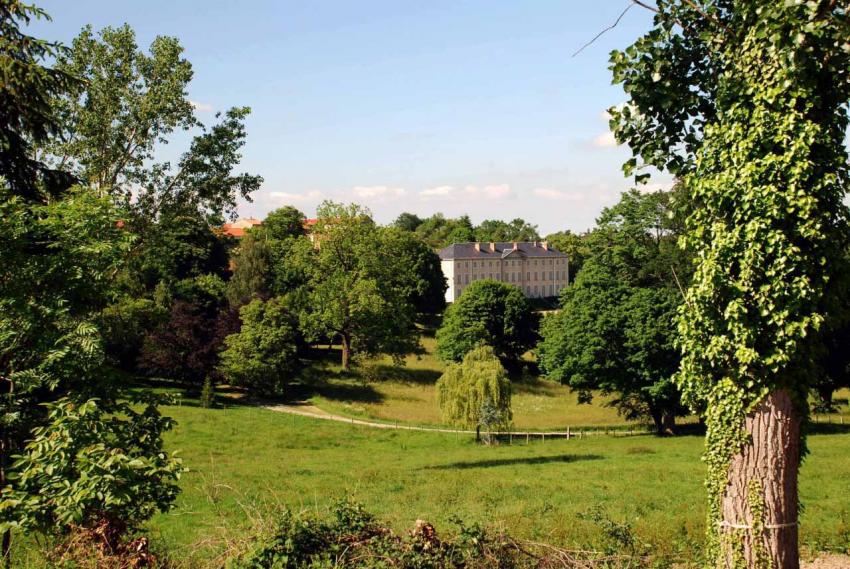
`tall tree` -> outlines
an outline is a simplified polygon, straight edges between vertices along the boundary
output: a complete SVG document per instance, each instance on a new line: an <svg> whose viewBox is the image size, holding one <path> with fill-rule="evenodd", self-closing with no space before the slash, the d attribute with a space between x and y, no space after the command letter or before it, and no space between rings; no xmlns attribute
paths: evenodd
<svg viewBox="0 0 850 569"><path fill-rule="evenodd" d="M653 28L624 51L614 51L610 60L615 82L622 83L630 101L625 106L611 109L611 125L619 142L628 143L634 156L624 167L628 175L637 167L654 166L677 174L693 205L687 221L687 244L693 249L698 264L679 319L683 360L677 380L689 402L706 408L709 509L708 534L710 564L723 567L799 567L797 476L803 449L801 426L806 419L812 335L824 319L822 309L835 258L839 259L847 243L847 212L842 200L850 185L845 138L848 126L850 14L844 1L820 0L809 2L764 2L753 0L714 1L658 2Z"/></svg>
<svg viewBox="0 0 850 569"><path fill-rule="evenodd" d="M479 280L469 285L460 298L447 309L441 326L437 332L437 354L446 361L461 361L467 353L481 345L490 345L505 364L517 364L524 353L535 345L538 339L539 315L533 311L531 304L518 287L493 280Z"/></svg>
<svg viewBox="0 0 850 569"><path fill-rule="evenodd" d="M410 269L400 273L401 278L397 285L403 293L408 303L412 304L419 313L432 315L441 312L446 306L445 295L448 285L442 271L439 257L431 248L410 232L391 227L380 229L382 241L389 252L393 250L396 262Z"/></svg>
<svg viewBox="0 0 850 569"><path fill-rule="evenodd" d="M281 240L288 238L304 236L305 232L304 223L306 219L304 213L292 206L285 206L269 212L263 221L262 228L267 233L270 238Z"/></svg>
<svg viewBox="0 0 850 569"><path fill-rule="evenodd" d="M92 187L121 201L128 211L128 223L145 238L160 214L167 211L182 212L189 208L215 215L233 214L238 196L248 200L263 180L259 176L234 172L241 158L239 151L245 139L244 121L250 110L246 108L234 108L216 115L218 123L207 129L196 118L186 90L193 75L191 65L182 55L183 50L176 38L159 36L153 41L148 54L138 48L134 31L127 25L118 28L105 28L96 35L89 26L74 40L70 50L58 54L56 67L59 71L85 79L68 92L61 93L51 101L59 118L60 135L40 147L55 167L70 173ZM168 162L157 161L156 149L175 132L202 129L174 167Z"/></svg>
<svg viewBox="0 0 850 569"><path fill-rule="evenodd" d="M299 268L307 278L301 323L313 337L330 336L339 340L342 346L342 368L348 371L353 353L367 355L388 354L400 361L401 357L419 349L418 338L414 324L415 308L408 298L411 284L418 279L411 267L402 262L402 257L383 236L371 218L369 211L355 204L346 205L326 201L317 209L318 221L314 229L316 245L301 239L295 254Z"/></svg>
<svg viewBox="0 0 850 569"><path fill-rule="evenodd" d="M672 381L680 360L678 349L674 345L676 312L682 301L677 279L687 284L690 271L688 259L676 246L679 224L670 206L671 194L666 192L646 194L633 191L624 194L618 204L604 210L598 221L599 227L586 238L586 245L591 253L574 284L565 290L561 299L561 311L545 317L542 328L542 340L537 349L538 363L548 377L567 384L579 391L583 400L590 401L594 389L615 396L611 403L628 419L650 417L659 434L672 433L676 416L684 413L680 394Z"/></svg>

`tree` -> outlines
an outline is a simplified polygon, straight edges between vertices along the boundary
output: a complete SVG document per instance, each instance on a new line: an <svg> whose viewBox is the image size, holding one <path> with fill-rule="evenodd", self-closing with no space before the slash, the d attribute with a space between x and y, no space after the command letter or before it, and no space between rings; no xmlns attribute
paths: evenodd
<svg viewBox="0 0 850 569"><path fill-rule="evenodd" d="M228 283L227 297L232 306L240 306L255 298L268 298L272 287L273 276L271 254L269 243L263 232L248 230L240 241L233 257L233 273Z"/></svg>
<svg viewBox="0 0 850 569"><path fill-rule="evenodd" d="M200 387L207 375L215 370L218 359L218 352L225 336L231 332L228 321L230 314L226 309L226 285L219 277L212 275L202 275L193 279L185 279L172 285L165 300L168 307L168 317L145 336L139 358L139 367L149 375L175 379L187 385Z"/></svg>
<svg viewBox="0 0 850 569"><path fill-rule="evenodd" d="M163 211L185 213L188 208L214 215L233 214L238 196L250 200L250 193L259 188L262 177L233 172L241 158L239 151L245 140L244 121L250 111L246 108L233 108L215 115L218 123L207 129L195 117L192 103L188 98L187 87L193 75L191 64L182 57L182 48L176 38L159 36L152 42L149 54L139 49L132 29L126 25L119 28L105 28L96 35L89 26L74 40L71 49L57 55L57 71L84 79L75 88L59 94L50 101L59 118L59 135L40 146L54 166L73 175L95 189L119 199L128 212L126 222L145 239L152 231L156 219ZM174 167L168 162L157 162L156 149L178 130L201 129Z"/></svg>
<svg viewBox="0 0 850 569"><path fill-rule="evenodd" d="M301 211L294 207L290 206L285 206L272 211L268 214L262 224L261 228L270 238L280 240L292 237L300 237L305 235L304 226L305 216Z"/></svg>
<svg viewBox="0 0 850 569"><path fill-rule="evenodd" d="M443 322L437 333L437 353L444 360L457 362L462 360L466 354L482 344L490 345L498 357L505 363L517 363L524 353L535 345L538 337L539 317L532 309L531 305L519 288L505 283L489 280L479 280L469 285L459 299L446 310Z"/></svg>
<svg viewBox="0 0 850 569"><path fill-rule="evenodd" d="M523 242L540 240L536 225L533 225L520 218L517 218L508 223L500 220L484 220L474 231L475 240L481 242L509 242L518 241Z"/></svg>
<svg viewBox="0 0 850 569"><path fill-rule="evenodd" d="M306 281L301 312L301 324L309 337L336 337L342 345L342 368L348 371L353 352L366 355L389 354L399 361L404 355L420 350L415 325L415 308L406 297L415 285L417 277L410 266L403 263L403 259L372 221L369 211L355 204L345 205L325 201L317 210L318 221L314 230L318 242L314 247L307 239L299 242L293 258L298 269L305 275Z"/></svg>
<svg viewBox="0 0 850 569"><path fill-rule="evenodd" d="M824 319L822 309L833 265L847 246L847 212L842 200L848 189L847 104L850 99L850 53L845 46L850 28L846 4L829 0L806 2L764 2L733 0L721 2L659 2L653 28L624 51L614 51L610 60L615 82L622 83L630 99L626 105L611 110L611 125L619 142L629 144L634 157L624 166L627 176L637 167L655 166L677 175L692 205L685 240L698 262L679 320L683 358L677 381L688 402L706 410L709 563L720 566L771 566L795 569L799 566L797 476L803 449L801 427L806 418L812 336Z"/></svg>
<svg viewBox="0 0 850 569"><path fill-rule="evenodd" d="M445 295L448 285L443 274L439 256L429 247L414 235L409 232L395 228L381 228L382 241L385 247L397 257L393 261L410 269L401 273L398 285L406 299L421 314L437 314L446 307Z"/></svg>
<svg viewBox="0 0 850 569"><path fill-rule="evenodd" d="M415 232L425 243L434 248L440 248L452 243L469 242L474 241L475 238L473 225L469 217L465 215L457 219L446 219L441 213L437 213L428 218L424 219L417 227Z"/></svg>
<svg viewBox="0 0 850 569"><path fill-rule="evenodd" d="M414 214L406 212L402 212L395 220L392 225L397 228L407 231L414 232L423 222L423 220Z"/></svg>
<svg viewBox="0 0 850 569"><path fill-rule="evenodd" d="M451 363L436 383L438 400L443 420L447 423L477 430L483 425L489 430L493 428L501 429L509 426L512 418L511 405L511 386L505 370L492 348L488 346L480 346L467 353L461 363Z"/></svg>
<svg viewBox="0 0 850 569"><path fill-rule="evenodd" d="M208 220L195 210L189 209L176 215L165 214L156 222L156 229L148 234L146 243L128 263L127 270L140 278L144 287L151 291L159 282L172 283L209 274L224 277L228 267L228 254L226 244L222 236L213 230Z"/></svg>
<svg viewBox="0 0 850 569"><path fill-rule="evenodd" d="M577 234L568 230L547 235L545 239L548 243L550 247L568 255L569 283L574 283L585 261L592 253L589 244L589 233L581 234Z"/></svg>
<svg viewBox="0 0 850 569"><path fill-rule="evenodd" d="M225 349L221 353L220 373L232 384L242 386L253 392L263 395L278 395L283 393L292 374L298 367L296 332L297 328L297 316L290 313L282 299L273 298L266 301L254 300L240 309L241 328L238 332L227 337L224 342Z"/></svg>
<svg viewBox="0 0 850 569"><path fill-rule="evenodd" d="M616 396L611 402L627 419L650 417L658 434L673 434L676 416L685 414L680 393L672 380L681 360L675 345L675 317L682 300L676 278L687 284L690 272L689 258L675 246L680 224L670 203L673 194L664 191L647 194L632 191L623 194L619 203L603 211L598 220L598 228L587 236L584 244L591 253L574 283L562 293L560 312L547 316L542 324L542 340L537 348L538 363L547 377L567 384L580 392L582 401L591 401L593 389Z"/></svg>
<svg viewBox="0 0 850 569"><path fill-rule="evenodd" d="M28 201L42 201L49 197L55 197L73 184L72 178L35 159L32 154L32 144L43 144L59 130L59 122L49 101L73 88L76 78L61 70L45 66L42 62L55 58L63 52L64 47L57 43L48 42L25 34L20 29L22 22L26 28L34 19L50 19L42 9L14 0L3 0L0 4L0 35L3 39L0 49L0 171L12 193Z"/></svg>

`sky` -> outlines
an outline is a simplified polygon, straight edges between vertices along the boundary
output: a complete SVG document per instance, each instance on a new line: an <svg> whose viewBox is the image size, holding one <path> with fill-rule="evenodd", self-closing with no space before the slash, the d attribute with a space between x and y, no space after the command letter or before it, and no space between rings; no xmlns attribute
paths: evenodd
<svg viewBox="0 0 850 569"><path fill-rule="evenodd" d="M619 169L630 153L614 143L604 110L626 100L620 86L612 86L607 64L609 51L626 47L651 26L651 13L638 7L631 8L617 25L573 58L574 52L618 19L629 0L440 1L306 0L299 1L165 0L40 0L54 21L34 24L30 31L39 37L68 42L88 23L97 29L129 23L145 50L157 35L178 36L195 73L188 92L202 122L212 124L215 113L236 105L252 107L241 168L266 180L251 203L240 203L239 215L259 217L282 205L295 205L311 218L321 200L352 201L369 206L378 222L388 223L405 210L425 217L439 211L450 217L468 214L476 224L487 218L511 219L519 216L538 226L541 234L568 229L579 232L592 226L602 208L613 204L632 184ZM658 177L650 188L669 187L669 178ZM175 140L168 152L185 148L185 141Z"/></svg>

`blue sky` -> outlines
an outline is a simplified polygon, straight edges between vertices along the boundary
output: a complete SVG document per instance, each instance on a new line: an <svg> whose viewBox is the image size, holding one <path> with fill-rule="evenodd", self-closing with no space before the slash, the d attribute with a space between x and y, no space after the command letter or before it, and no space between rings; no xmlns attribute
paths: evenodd
<svg viewBox="0 0 850 569"><path fill-rule="evenodd" d="M189 92L203 122L212 121L214 112L239 104L252 107L242 167L266 178L253 203L240 206L240 214L260 217L275 207L290 203L311 216L320 200L357 201L371 208L379 222L389 222L403 210L425 215L440 211L451 217L467 212L473 219L522 217L539 226L542 233L565 229L582 230L591 226L602 207L615 203L620 192L631 186L619 169L628 152L613 145L603 110L626 99L619 87L612 86L606 60L611 49L625 47L650 26L652 14L635 6L616 27L574 58L571 53L617 19L628 0L416 2L406 1L190 1L42 0L40 4L55 21L37 24L32 31L41 37L70 41L87 22L98 28L129 23L145 48L156 35L178 36L196 73Z"/></svg>

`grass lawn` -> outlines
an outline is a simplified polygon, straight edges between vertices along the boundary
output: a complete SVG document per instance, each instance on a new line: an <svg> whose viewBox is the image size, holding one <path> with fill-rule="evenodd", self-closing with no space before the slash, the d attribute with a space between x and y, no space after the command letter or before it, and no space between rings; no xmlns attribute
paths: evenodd
<svg viewBox="0 0 850 569"><path fill-rule="evenodd" d="M427 425L440 425L440 414L436 398L435 384L446 366L434 355L435 343L434 337L422 336L422 343L426 353L418 357L407 357L404 367L393 367L389 359L377 360L379 379L366 382L355 373L346 375L340 373L338 352L331 349L313 375L320 380L309 389L297 393L296 397L305 398L318 407L335 414L393 422ZM512 405L515 429L564 430L568 427L602 427L632 424L621 417L614 408L605 405L611 398L603 395L595 395L592 404L580 404L576 393L571 392L568 387L536 377L527 377L513 383ZM849 389L836 392L835 400L842 414L818 415L819 422L844 422L850 426ZM693 422L695 418L685 418L679 422Z"/></svg>
<svg viewBox="0 0 850 569"><path fill-rule="evenodd" d="M179 558L202 559L219 555L232 539L244 539L246 529L274 506L284 504L294 508L323 508L342 496L351 495L400 531L410 527L417 518L430 520L442 531L451 531L450 517L506 528L516 536L566 545L598 547L603 539L597 526L578 515L598 505L614 520L630 522L639 537L664 552L682 551L693 553L693 544L701 542L704 524L703 468L699 459L703 439L694 436L664 439L648 436L595 438L483 448L467 438L439 434L381 430L298 417L246 406L207 410L187 404L166 409L180 424L167 438L168 447L179 451L190 471L184 477L177 509L153 519L151 536ZM850 433L810 436L811 453L802 469L801 490L806 509L802 521L802 540L816 548L850 549L850 503L847 492L847 477L850 472Z"/></svg>
<svg viewBox="0 0 850 569"><path fill-rule="evenodd" d="M389 359L377 360L378 380L365 382L355 374L345 375L340 373L337 351L331 350L320 373L322 380L315 388L304 393L311 403L330 412L349 416L422 425L440 425L440 414L436 398L435 384L446 366L434 355L435 339L425 336L421 339L426 354L406 358L404 367L393 367ZM514 381L512 403L515 427L519 429L538 429L561 430L567 427L624 425L628 423L614 409L603 405L610 399L601 395L594 398L593 404L579 404L577 395L562 385L539 378L527 376L520 381Z"/></svg>

